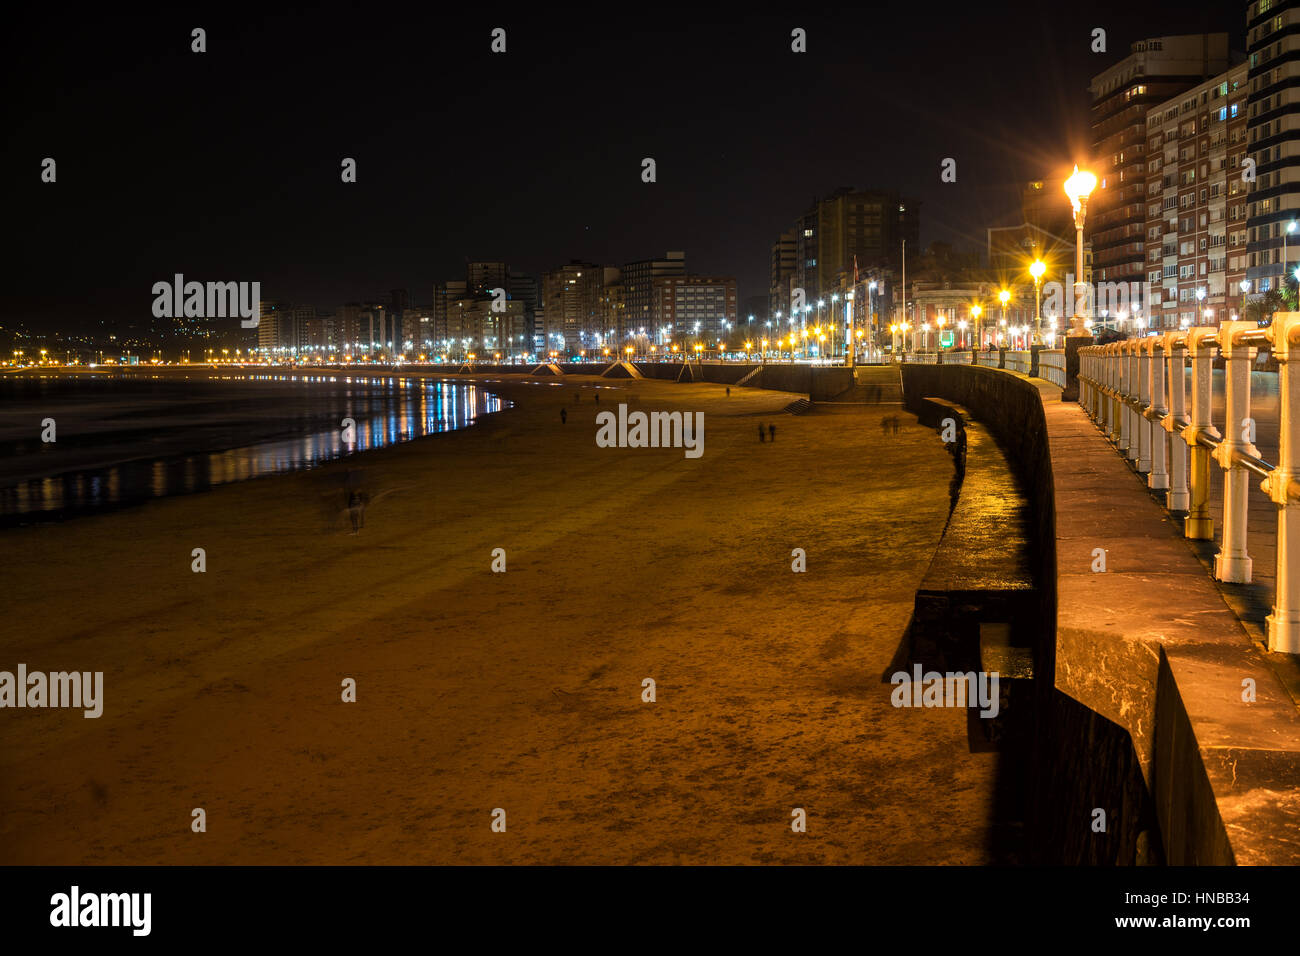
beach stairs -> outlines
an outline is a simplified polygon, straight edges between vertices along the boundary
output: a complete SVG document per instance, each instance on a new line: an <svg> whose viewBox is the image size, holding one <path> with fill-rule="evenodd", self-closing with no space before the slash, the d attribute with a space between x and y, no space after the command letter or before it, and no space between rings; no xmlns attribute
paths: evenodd
<svg viewBox="0 0 1300 956"><path fill-rule="evenodd" d="M736 386L746 386L760 374L762 370L762 366L760 365L749 372L736 382Z"/></svg>
<svg viewBox="0 0 1300 956"><path fill-rule="evenodd" d="M799 399L789 404L782 409L783 412L795 415L802 415L812 410L814 406L810 400L806 399Z"/></svg>
<svg viewBox="0 0 1300 956"><path fill-rule="evenodd" d="M643 375L632 363L625 361L617 361L612 363L601 372L601 377L615 378L620 379L642 379Z"/></svg>
<svg viewBox="0 0 1300 956"><path fill-rule="evenodd" d="M703 380L702 370L697 372L690 362L684 362L682 368L679 372L676 381L680 383L681 381L695 382Z"/></svg>
<svg viewBox="0 0 1300 956"><path fill-rule="evenodd" d="M843 404L858 404L891 406L903 404L901 370L895 366L859 366L854 368L854 383L847 389L831 398L829 402Z"/></svg>
<svg viewBox="0 0 1300 956"><path fill-rule="evenodd" d="M563 370L555 363L543 363L538 365L531 370L530 375L537 376L563 376Z"/></svg>

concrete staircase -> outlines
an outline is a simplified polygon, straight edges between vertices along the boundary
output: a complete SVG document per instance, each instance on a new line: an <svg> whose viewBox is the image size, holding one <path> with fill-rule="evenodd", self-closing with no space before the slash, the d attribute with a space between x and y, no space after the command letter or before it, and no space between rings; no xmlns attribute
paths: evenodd
<svg viewBox="0 0 1300 956"><path fill-rule="evenodd" d="M899 367L892 366L858 366L854 368L854 384L847 389L831 398L829 403L842 404L895 405L902 405L903 401L901 372Z"/></svg>

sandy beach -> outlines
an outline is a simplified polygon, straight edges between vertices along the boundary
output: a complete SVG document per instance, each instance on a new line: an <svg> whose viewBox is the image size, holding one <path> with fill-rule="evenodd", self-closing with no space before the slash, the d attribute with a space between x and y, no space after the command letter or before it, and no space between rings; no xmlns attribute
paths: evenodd
<svg viewBox="0 0 1300 956"><path fill-rule="evenodd" d="M781 410L799 395L754 389L581 378L554 385L517 378L483 385L515 403L471 428L353 457L309 472L259 479L96 517L0 533L6 604L0 669L104 671L104 716L94 720L70 710L0 710L0 862L28 864L987 863L995 755L968 752L964 711L893 709L886 677L947 515L950 460L937 436L897 408L825 408L797 417ZM597 448L595 414L623 401L632 408L704 412L706 450ZM351 534L341 486L349 470L371 495L360 534ZM902 433L886 437L880 419L901 413ZM792 548L806 549L807 573L791 573ZM792 809L807 810L807 833L791 832ZM757 442L757 423L776 423L775 442ZM192 548L206 549L206 573L191 572ZM191 810L206 810L207 832L191 831ZM341 701L343 679L356 679L357 702ZM491 830L493 809L506 810L506 833ZM506 573L491 571L495 548L506 551ZM656 681L656 702L642 702L643 679Z"/></svg>

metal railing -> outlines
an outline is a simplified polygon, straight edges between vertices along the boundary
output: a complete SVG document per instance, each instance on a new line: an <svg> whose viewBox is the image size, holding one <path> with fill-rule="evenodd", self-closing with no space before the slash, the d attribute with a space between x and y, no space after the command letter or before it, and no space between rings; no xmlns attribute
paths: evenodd
<svg viewBox="0 0 1300 956"><path fill-rule="evenodd" d="M1275 603L1267 620L1268 650L1300 654L1300 482L1300 378L1289 362L1294 348L1300 361L1300 313L1276 313L1266 329L1250 321L1224 321L1216 327L1200 327L1080 349L1080 404L1139 473L1146 474L1149 488L1165 490L1168 510L1185 513L1184 534L1188 539L1214 540L1214 521L1210 511L1211 462L1217 463L1224 473L1221 543L1214 561L1214 576L1222 582L1250 583L1253 563L1247 549L1248 482L1255 478L1277 508ZM1278 363L1280 420L1278 465L1270 465L1258 455L1250 409L1250 372L1258 346L1269 346ZM1223 433L1212 422L1212 369L1216 351L1224 357L1225 409ZM1192 371L1189 408L1186 368L1189 357Z"/></svg>

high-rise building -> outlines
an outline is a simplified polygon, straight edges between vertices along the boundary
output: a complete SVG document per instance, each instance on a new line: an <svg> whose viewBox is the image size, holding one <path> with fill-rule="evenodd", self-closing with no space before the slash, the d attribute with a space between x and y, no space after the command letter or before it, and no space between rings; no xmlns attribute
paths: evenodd
<svg viewBox="0 0 1300 956"><path fill-rule="evenodd" d="M891 190L859 190L852 187L841 187L826 197L815 201L794 224L794 273L783 282L783 269L777 262L788 255L786 248L788 233L784 233L773 247L773 285L781 302L773 311L788 312L791 306L786 289L803 289L805 305L853 283L855 267L859 274L872 270L898 269L901 265L903 241L916 250L919 243L919 203L908 199Z"/></svg>
<svg viewBox="0 0 1300 956"><path fill-rule="evenodd" d="M1246 277L1254 294L1275 289L1295 268L1300 256L1300 226L1295 225L1300 211L1300 76L1300 0L1256 0L1247 7L1247 56L1249 92L1247 135L1249 157L1253 162L1254 182L1249 184L1247 219L1249 262Z"/></svg>
<svg viewBox="0 0 1300 956"><path fill-rule="evenodd" d="M467 282L462 280L448 280L435 283L432 306L433 320L433 340L438 344L460 336L454 332L452 326L459 320L451 314L452 303L466 298L469 294Z"/></svg>
<svg viewBox="0 0 1300 956"><path fill-rule="evenodd" d="M1227 70L1230 65L1227 33L1157 37L1131 44L1129 56L1093 77L1089 90L1092 97L1091 127L1094 168L1099 183L1089 199L1086 229L1093 246L1095 279L1099 282L1141 282L1146 276L1147 117L1150 109Z"/></svg>
<svg viewBox="0 0 1300 956"><path fill-rule="evenodd" d="M1145 251L1145 276L1152 301L1142 304L1131 326L1170 329L1214 322L1239 313L1245 296L1240 284L1247 272L1247 184L1241 179L1247 147L1247 67L1244 62L1150 109L1147 114ZM1103 285L1098 291L1097 309L1107 309ZM1103 324L1113 325L1114 315L1100 316Z"/></svg>
<svg viewBox="0 0 1300 956"><path fill-rule="evenodd" d="M601 326L601 295L604 283L605 267L575 260L564 266L544 273L542 277L542 303L545 310L546 326L544 332L547 350L563 348L578 352L594 342L594 338Z"/></svg>
<svg viewBox="0 0 1300 956"><path fill-rule="evenodd" d="M466 278L470 294L475 296L488 295L493 288L509 289L509 271L505 262L499 261L476 261L467 263Z"/></svg>
<svg viewBox="0 0 1300 956"><path fill-rule="evenodd" d="M265 356L274 360L283 360L292 358L297 352L299 345L298 330L292 309L288 303L280 301L263 299L257 329L258 351Z"/></svg>
<svg viewBox="0 0 1300 956"><path fill-rule="evenodd" d="M795 273L798 254L796 231L792 229L781 234L771 248L769 289L767 308L768 314L774 317L777 312L788 313L790 306L789 298L790 282Z"/></svg>
<svg viewBox="0 0 1300 956"><path fill-rule="evenodd" d="M733 328L737 325L737 302L736 281L734 277L688 275L676 277L660 277L654 280L653 321L647 324L647 335L653 329L664 334L681 347L686 348L697 339L709 346L726 337L728 327Z"/></svg>
<svg viewBox="0 0 1300 956"><path fill-rule="evenodd" d="M642 260L625 264L621 271L621 282L624 288L624 326L615 330L616 334L623 338L630 330L650 327L652 320L653 301L655 280L662 277L686 275L685 253L681 251L668 251L662 259Z"/></svg>

